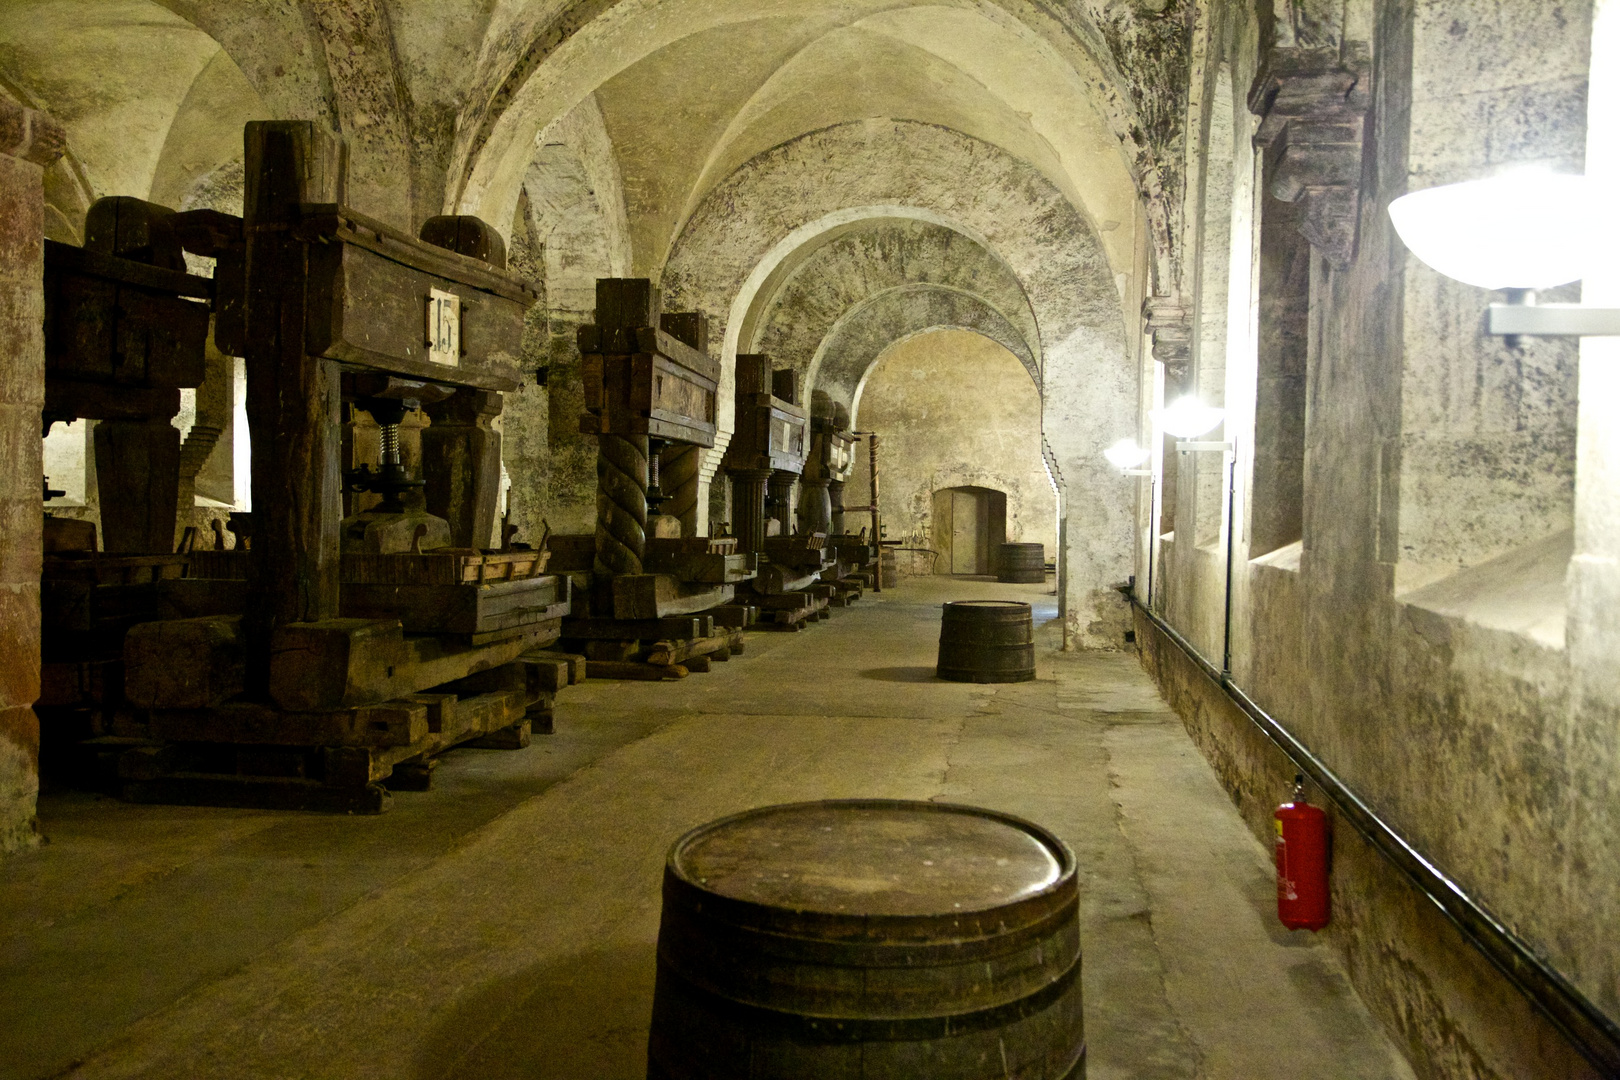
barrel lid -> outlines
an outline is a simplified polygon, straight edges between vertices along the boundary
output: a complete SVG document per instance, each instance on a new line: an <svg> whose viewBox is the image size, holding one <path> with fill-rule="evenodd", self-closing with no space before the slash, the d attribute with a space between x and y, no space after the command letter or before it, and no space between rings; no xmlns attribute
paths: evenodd
<svg viewBox="0 0 1620 1080"><path fill-rule="evenodd" d="M1063 844L1040 827L1010 815L961 805L895 800L836 800L759 808L703 826L681 838L670 851L670 874L707 892L739 901L795 911L871 917L946 917L1002 908L1054 891L1074 876L1073 858Z"/></svg>
<svg viewBox="0 0 1620 1080"><path fill-rule="evenodd" d="M945 602L944 607L948 609L984 609L988 610L1007 609L1016 609L1030 610L1031 605L1025 601L1005 600L961 600Z"/></svg>

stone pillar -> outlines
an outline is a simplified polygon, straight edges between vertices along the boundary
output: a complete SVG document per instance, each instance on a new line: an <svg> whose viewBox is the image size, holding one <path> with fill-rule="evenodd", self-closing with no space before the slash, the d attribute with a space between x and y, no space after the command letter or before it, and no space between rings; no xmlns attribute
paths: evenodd
<svg viewBox="0 0 1620 1080"><path fill-rule="evenodd" d="M791 535L793 531L793 512L792 493L793 487L799 478L797 474L777 469L771 473L768 483L770 496L771 516L780 523L780 535Z"/></svg>
<svg viewBox="0 0 1620 1080"><path fill-rule="evenodd" d="M739 550L743 552L762 552L765 533L766 501L766 486L772 475L772 469L734 469L727 471L732 480L733 504L733 532L739 540Z"/></svg>
<svg viewBox="0 0 1620 1080"><path fill-rule="evenodd" d="M61 156L66 142L63 131L47 116L0 99L0 293L0 853L37 843L35 818L38 783L39 728L32 706L39 696L42 444L41 410L44 402L43 292L44 170Z"/></svg>

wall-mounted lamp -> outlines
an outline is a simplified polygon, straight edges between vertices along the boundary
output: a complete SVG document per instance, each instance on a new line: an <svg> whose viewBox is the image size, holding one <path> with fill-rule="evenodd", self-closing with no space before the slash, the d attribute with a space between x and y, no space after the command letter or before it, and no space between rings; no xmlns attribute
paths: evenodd
<svg viewBox="0 0 1620 1080"><path fill-rule="evenodd" d="M1177 451L1229 450L1232 445L1228 442L1198 442L1192 441L1218 427L1224 420L1224 410L1204 404L1191 396L1184 396L1165 408L1153 411L1152 416L1156 427L1180 440L1176 445Z"/></svg>
<svg viewBox="0 0 1620 1080"><path fill-rule="evenodd" d="M1535 291L1582 279L1600 255L1593 226L1597 205L1586 177L1533 169L1517 169L1486 179L1429 188L1399 197L1389 205L1389 214L1398 234L1411 252L1436 271L1469 285L1508 293L1509 303L1489 305L1487 330L1495 336L1620 336L1620 310L1562 304L1536 305Z"/></svg>
<svg viewBox="0 0 1620 1080"><path fill-rule="evenodd" d="M1139 447L1134 440L1127 438L1119 441L1104 450L1104 456L1111 464L1120 469L1124 476L1152 476L1152 470L1139 468L1151 457L1152 450Z"/></svg>

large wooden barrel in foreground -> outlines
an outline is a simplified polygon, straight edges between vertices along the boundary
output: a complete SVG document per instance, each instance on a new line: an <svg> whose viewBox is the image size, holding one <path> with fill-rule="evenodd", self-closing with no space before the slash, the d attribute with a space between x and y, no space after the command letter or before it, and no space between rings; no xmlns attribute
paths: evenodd
<svg viewBox="0 0 1620 1080"><path fill-rule="evenodd" d="M1015 601L974 600L945 603L943 611L936 672L940 678L952 681L986 683L1028 681L1035 677L1032 610L1029 604Z"/></svg>
<svg viewBox="0 0 1620 1080"><path fill-rule="evenodd" d="M1043 545L1038 543L1004 543L999 547L998 566L998 581L1005 583L1044 583L1046 579L1044 551Z"/></svg>
<svg viewBox="0 0 1620 1080"><path fill-rule="evenodd" d="M1063 843L1031 822L974 807L888 800L849 800L766 807L694 829L674 845L666 864L648 1074L654 1080L1074 1080L1085 1076L1075 859Z"/></svg>

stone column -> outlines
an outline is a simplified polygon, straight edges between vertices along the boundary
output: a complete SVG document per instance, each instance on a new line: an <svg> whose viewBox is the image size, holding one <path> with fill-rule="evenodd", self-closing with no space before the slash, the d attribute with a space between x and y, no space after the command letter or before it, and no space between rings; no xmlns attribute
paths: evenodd
<svg viewBox="0 0 1620 1080"><path fill-rule="evenodd" d="M39 728L32 706L39 696L42 442L41 411L44 400L43 288L44 170L63 154L65 134L49 117L0 99L0 246L0 852L36 844Z"/></svg>
<svg viewBox="0 0 1620 1080"><path fill-rule="evenodd" d="M769 516L774 518L780 523L780 535L791 535L793 531L793 510L792 495L793 487L799 478L797 474L781 470L774 470L771 475L768 484L770 496L771 512Z"/></svg>
<svg viewBox="0 0 1620 1080"><path fill-rule="evenodd" d="M743 552L758 552L762 550L765 533L766 499L766 486L773 472L768 469L733 469L727 471L732 480L733 502L733 532L739 540L739 550Z"/></svg>

